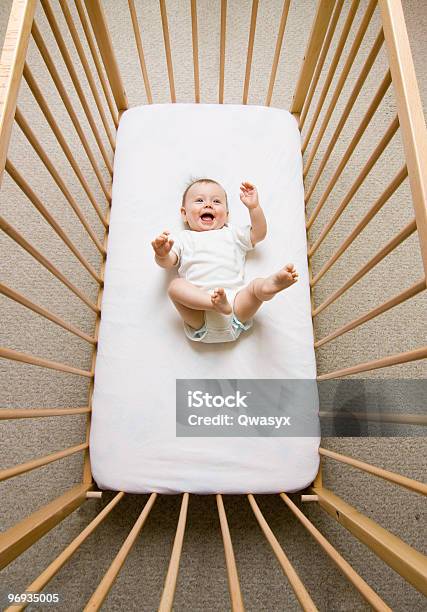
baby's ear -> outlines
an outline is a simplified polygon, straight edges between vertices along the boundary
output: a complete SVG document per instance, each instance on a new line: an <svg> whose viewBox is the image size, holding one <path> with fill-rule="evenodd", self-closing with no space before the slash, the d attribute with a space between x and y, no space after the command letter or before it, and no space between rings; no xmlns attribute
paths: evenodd
<svg viewBox="0 0 427 612"><path fill-rule="evenodd" d="M187 222L186 213L185 207L181 206L180 210L182 218L184 222Z"/></svg>

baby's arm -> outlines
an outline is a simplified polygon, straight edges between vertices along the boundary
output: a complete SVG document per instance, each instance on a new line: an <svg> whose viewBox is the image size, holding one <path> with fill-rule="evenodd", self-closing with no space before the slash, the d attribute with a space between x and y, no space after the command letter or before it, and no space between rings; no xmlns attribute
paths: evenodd
<svg viewBox="0 0 427 612"><path fill-rule="evenodd" d="M155 260L158 265L163 268L171 268L175 266L177 262L177 257L176 253L170 251L174 243L173 239L169 237L170 232L166 229L162 234L158 236L151 242L153 249L155 253Z"/></svg>
<svg viewBox="0 0 427 612"><path fill-rule="evenodd" d="M251 231L250 235L252 244L255 246L255 244L261 241L265 238L267 231L267 225L264 213L259 203L257 190L255 186L248 182L242 182L240 189L241 190L240 197L241 200L248 209L251 221Z"/></svg>

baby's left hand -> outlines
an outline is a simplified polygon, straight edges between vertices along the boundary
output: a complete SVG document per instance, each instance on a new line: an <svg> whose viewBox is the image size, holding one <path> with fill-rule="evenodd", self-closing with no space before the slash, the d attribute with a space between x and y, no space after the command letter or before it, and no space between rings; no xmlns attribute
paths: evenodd
<svg viewBox="0 0 427 612"><path fill-rule="evenodd" d="M256 187L252 184L248 182L242 182L240 189L240 198L243 204L249 209L254 209L259 205L258 194Z"/></svg>

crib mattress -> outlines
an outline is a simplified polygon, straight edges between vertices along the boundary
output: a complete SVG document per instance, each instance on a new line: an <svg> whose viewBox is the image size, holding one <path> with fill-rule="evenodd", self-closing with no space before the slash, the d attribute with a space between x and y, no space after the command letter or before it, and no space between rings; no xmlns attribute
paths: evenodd
<svg viewBox="0 0 427 612"><path fill-rule="evenodd" d="M299 490L312 483L319 466L319 437L176 437L175 388L178 379L316 379L308 273L300 135L294 118L288 111L255 106L176 104L137 106L123 113L117 135L111 215L93 398L90 450L93 477L100 488L137 493L268 493ZM155 263L150 241L165 228L174 233L184 228L179 213L182 192L191 178L208 177L219 181L227 191L232 224L243 225L249 222L248 212L238 197L241 180L249 180L257 186L268 223L268 237L249 253L246 265L246 280L273 272L289 261L296 263L300 281L262 306L251 329L236 342L224 344L193 343L185 337L180 318L167 296L167 285L177 272L160 269ZM317 395L311 410L312 418L318 420Z"/></svg>

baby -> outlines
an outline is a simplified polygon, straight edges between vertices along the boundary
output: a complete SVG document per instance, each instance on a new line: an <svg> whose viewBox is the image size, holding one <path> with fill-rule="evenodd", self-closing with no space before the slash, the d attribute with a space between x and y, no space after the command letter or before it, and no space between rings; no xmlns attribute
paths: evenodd
<svg viewBox="0 0 427 612"><path fill-rule="evenodd" d="M167 293L183 320L186 335L192 340L206 342L224 342L236 340L242 332L247 330L253 325L252 318L263 303L271 299L279 292L295 283L299 277L292 262L270 276L255 279L245 286L244 281L244 266L246 253L266 237L267 229L266 220L260 204L256 187L247 181L240 185L240 200L248 208L251 224L240 228L232 226L227 222L229 217L227 194L219 183L211 179L200 179L190 184L185 191L182 199L181 214L189 229L184 230L173 240L167 229L152 241L156 263L163 268L178 266L179 278L172 279Z"/></svg>

